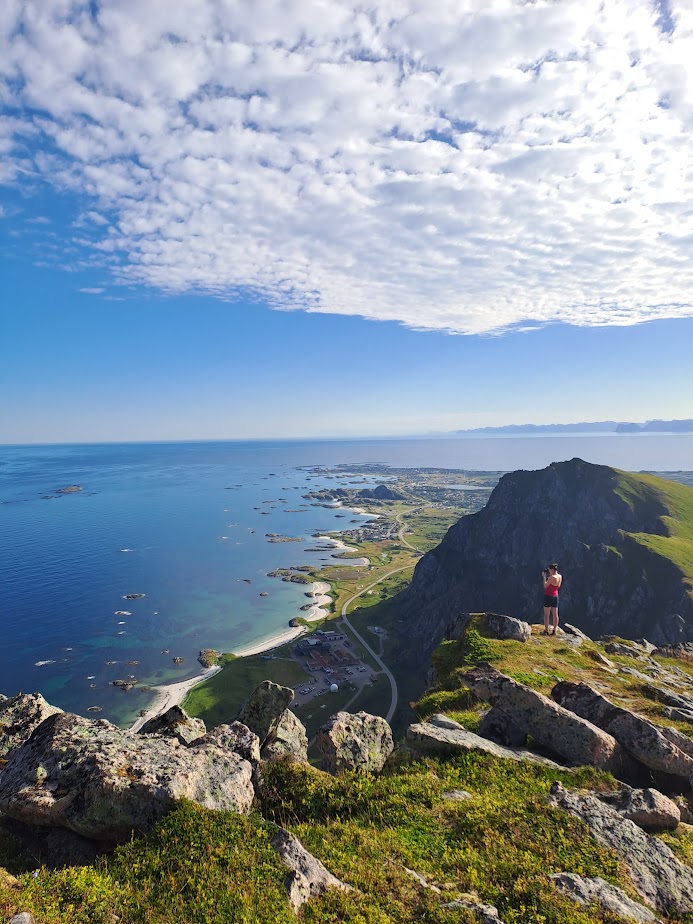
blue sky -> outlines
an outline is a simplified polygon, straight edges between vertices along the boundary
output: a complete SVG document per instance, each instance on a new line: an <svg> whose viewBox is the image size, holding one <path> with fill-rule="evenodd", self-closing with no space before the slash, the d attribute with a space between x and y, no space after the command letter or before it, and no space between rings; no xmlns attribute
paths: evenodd
<svg viewBox="0 0 693 924"><path fill-rule="evenodd" d="M371 8L332 1L217 5L207 0L157 7L128 0L91 3L74 0L9 0L0 13L0 304L2 314L0 440L4 442L381 435L411 434L508 423L693 417L693 210L693 55L693 16L686 3L628 2L501 3L373 4Z"/></svg>

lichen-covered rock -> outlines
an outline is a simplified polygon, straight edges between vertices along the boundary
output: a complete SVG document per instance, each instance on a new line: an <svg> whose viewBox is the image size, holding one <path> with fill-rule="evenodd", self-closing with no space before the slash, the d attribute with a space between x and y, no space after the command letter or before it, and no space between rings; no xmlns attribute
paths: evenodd
<svg viewBox="0 0 693 924"><path fill-rule="evenodd" d="M382 718L362 712L356 714L337 712L319 731L316 740L326 769L333 774L344 770L373 771L380 771L394 749L392 734L389 724Z"/></svg>
<svg viewBox="0 0 693 924"><path fill-rule="evenodd" d="M464 730L464 726L462 724L443 714L437 713L429 717L427 721L430 724L442 729Z"/></svg>
<svg viewBox="0 0 693 924"><path fill-rule="evenodd" d="M440 907L451 910L468 911L473 913L481 924L503 924L499 916L497 909L493 906L479 901L473 898L462 897L446 903Z"/></svg>
<svg viewBox="0 0 693 924"><path fill-rule="evenodd" d="M261 753L262 760L268 760L274 757L286 755L297 761L307 762L308 739L305 727L291 710L286 709L275 730L270 734L262 748Z"/></svg>
<svg viewBox="0 0 693 924"><path fill-rule="evenodd" d="M139 728L138 733L142 735L150 735L154 734L166 737L172 737L177 739L183 744L188 744L206 734L206 727L203 720L189 716L181 706L175 704L165 712L149 720Z"/></svg>
<svg viewBox="0 0 693 924"><path fill-rule="evenodd" d="M306 850L299 840L291 833L281 827L271 839L271 845L278 853L283 863L289 870L285 880L285 886L289 902L296 914L306 901L324 894L330 887L346 891L352 891L351 887L342 882L329 872L321 862Z"/></svg>
<svg viewBox="0 0 693 924"><path fill-rule="evenodd" d="M492 613L485 613L483 620L485 629L496 638L502 640L515 640L525 642L531 637L531 626L526 622L509 616Z"/></svg>
<svg viewBox="0 0 693 924"><path fill-rule="evenodd" d="M460 727L456 728L442 727L428 723L416 723L409 726L406 733L406 743L408 748L414 755L421 756L431 755L438 756L456 756L471 750L483 751L498 757L516 760L522 760L562 769L560 765L549 759L525 750L507 748Z"/></svg>
<svg viewBox="0 0 693 924"><path fill-rule="evenodd" d="M574 625L570 623L564 623L563 628L566 633L574 636L580 639L584 642L590 642L592 641L589 636L584 633L584 632Z"/></svg>
<svg viewBox="0 0 693 924"><path fill-rule="evenodd" d="M134 735L103 720L91 721L71 714L59 713L45 720L22 747L14 750L0 775L0 811L10 817L29 824L64 827L90 838L112 841L126 840L132 832L149 829L181 798L187 798L207 808L245 812L249 810L254 795L251 764L210 741L198 747L184 747L174 738Z"/></svg>
<svg viewBox="0 0 693 924"><path fill-rule="evenodd" d="M658 727L647 719L614 704L586 684L564 681L559 683L551 690L553 699L567 709L602 729L614 738L639 762L653 771L679 777L688 781L693 775L693 757L686 753L664 733L664 729Z"/></svg>
<svg viewBox="0 0 693 924"><path fill-rule="evenodd" d="M657 838L647 834L631 821L622 817L613 809L589 793L572 792L564 789L560 783L553 783L551 790L551 803L582 819L588 826L593 837L601 844L614 850L622 860L628 872L634 887L647 903L661 913L684 916L693 910L693 870L679 861L667 845Z"/></svg>
<svg viewBox="0 0 693 924"><path fill-rule="evenodd" d="M0 699L0 758L7 758L12 751L24 744L39 725L47 718L62 711L46 702L40 694L24 694L20 693L13 697Z"/></svg>
<svg viewBox="0 0 693 924"><path fill-rule="evenodd" d="M600 800L614 809L623 817L632 821L644 830L653 833L675 830L681 820L681 810L677 804L657 790L652 788L642 789L634 789L628 786L622 785L616 792L594 793Z"/></svg>
<svg viewBox="0 0 693 924"><path fill-rule="evenodd" d="M613 642L605 645L605 651L609 654L624 656L636 659L643 659L643 651L631 645L627 645L617 642Z"/></svg>
<svg viewBox="0 0 693 924"><path fill-rule="evenodd" d="M597 904L603 911L607 911L617 915L627 920L635 921L639 924L649 924L658 920L651 910L629 898L623 890L608 883L599 877L591 878L586 878L570 873L560 872L549 876L557 890L572 901L583 906L588 906L593 903Z"/></svg>
<svg viewBox="0 0 693 924"><path fill-rule="evenodd" d="M269 681L263 681L254 691L241 709L235 720L245 725L258 736L262 747L272 732L276 730L288 707L294 699L294 691L288 688Z"/></svg>
<svg viewBox="0 0 693 924"><path fill-rule="evenodd" d="M590 765L614 772L620 771L625 757L616 739L595 725L528 687L513 680L487 664L482 664L462 675L462 679L478 697L511 716L516 726L532 736L537 743L548 748L571 765Z"/></svg>
<svg viewBox="0 0 693 924"><path fill-rule="evenodd" d="M192 743L192 747L200 747L210 743L235 753L254 767L260 762L260 744L258 736L251 731L248 727L239 722L217 726Z"/></svg>
<svg viewBox="0 0 693 924"><path fill-rule="evenodd" d="M483 715L478 731L481 736L502 745L510 747L524 747L527 742L527 732L517 725L511 715L500 709L493 707Z"/></svg>

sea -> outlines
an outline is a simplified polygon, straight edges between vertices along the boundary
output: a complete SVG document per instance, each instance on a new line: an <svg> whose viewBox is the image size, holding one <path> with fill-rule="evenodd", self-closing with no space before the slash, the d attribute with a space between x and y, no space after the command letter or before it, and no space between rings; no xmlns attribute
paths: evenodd
<svg viewBox="0 0 693 924"><path fill-rule="evenodd" d="M635 471L693 471L693 435L626 434L452 439L197 442L0 446L0 694L40 691L50 703L78 714L96 716L127 725L153 700L154 693L139 688L188 679L201 671L197 656L202 647L231 652L278 635L307 602L306 587L269 577L267 572L284 567L333 563L330 552L315 551L315 536L356 526L369 518L359 513L315 505L303 495L326 486L349 486L357 477L352 471L335 476L326 469L342 464L496 472L536 468L575 457ZM137 679L138 685L127 693L112 684L116 679ZM269 543L267 534L289 537L298 541ZM83 489L73 493L57 493L73 484ZM367 472L366 486L378 483L375 474Z"/></svg>

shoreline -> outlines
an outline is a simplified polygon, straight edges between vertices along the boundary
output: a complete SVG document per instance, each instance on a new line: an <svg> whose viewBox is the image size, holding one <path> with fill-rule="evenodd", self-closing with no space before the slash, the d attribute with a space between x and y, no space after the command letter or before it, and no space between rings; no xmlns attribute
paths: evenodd
<svg viewBox="0 0 693 924"><path fill-rule="evenodd" d="M176 705L181 705L190 690L195 686L207 680L223 668L219 665L215 665L188 679L168 684L163 684L151 687L157 693L154 701L143 716L139 716L128 728L134 734L148 721ZM237 657L246 657L266 653L299 637L305 633L305 626L299 625L260 641L230 652ZM300 617L308 622L318 621L329 615L325 606L333 601L329 595L330 583L317 581L311 584L315 598L312 608Z"/></svg>
<svg viewBox="0 0 693 924"><path fill-rule="evenodd" d="M130 726L130 732L136 732L148 721L176 705L180 706L191 689L223 669L219 664L205 669L199 674L186 680L151 687L157 693L154 701L143 716L139 716ZM292 641L305 633L305 626L300 625L295 627L290 627L269 637L230 652L237 657L247 657L267 653ZM311 587L313 595L311 609L298 616L307 622L319 621L330 615L327 606L333 602L330 595L331 585L324 581L313 581ZM347 545L343 540L327 536L314 536L315 541L330 542L336 551L358 551L356 547ZM367 556L355 559L347 559L349 563L342 566L371 564ZM368 514L360 508L350 508L353 512L374 517L379 515ZM344 559L335 559L335 562L344 562Z"/></svg>

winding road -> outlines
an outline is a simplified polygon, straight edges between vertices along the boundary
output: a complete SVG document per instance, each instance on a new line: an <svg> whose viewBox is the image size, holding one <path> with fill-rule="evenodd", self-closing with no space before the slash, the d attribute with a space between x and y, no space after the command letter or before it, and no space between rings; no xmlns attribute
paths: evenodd
<svg viewBox="0 0 693 924"><path fill-rule="evenodd" d="M392 694L391 703L386 716L386 722L390 722L397 707L398 699L398 690L396 681L392 673L379 656L349 621L347 615L348 608L353 601L386 579L393 574L409 569L410 565L406 565L390 571L348 599L342 606L341 615L344 622L352 633L375 660L390 682Z"/></svg>

